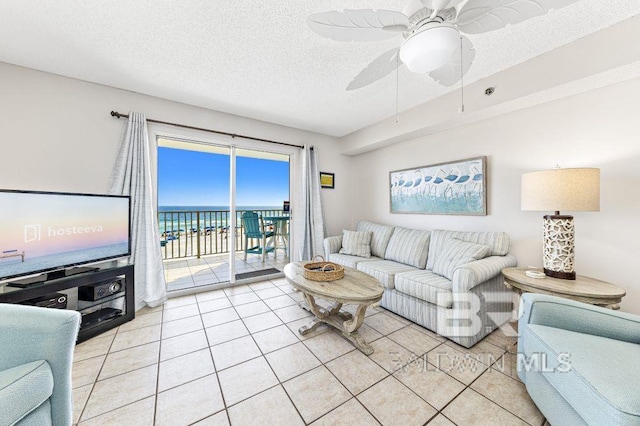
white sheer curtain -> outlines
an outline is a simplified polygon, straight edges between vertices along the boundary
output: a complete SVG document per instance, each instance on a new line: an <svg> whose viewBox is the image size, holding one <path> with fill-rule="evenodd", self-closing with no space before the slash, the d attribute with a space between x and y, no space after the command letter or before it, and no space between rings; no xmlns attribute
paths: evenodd
<svg viewBox="0 0 640 426"><path fill-rule="evenodd" d="M317 164L317 151L312 147L304 147L302 166L303 168L302 181L302 208L300 209L302 216L299 221L301 224L301 232L298 233L299 237L297 247L301 247L298 260L311 260L314 255L323 255L323 240L326 234L323 216L320 193L320 181L319 172Z"/></svg>
<svg viewBox="0 0 640 426"><path fill-rule="evenodd" d="M135 307L136 311L148 305L152 307L160 305L166 301L167 295L160 248L160 239L156 214L153 204L153 186L151 176L150 149L146 119L144 114L134 112L130 112L125 132L111 177L109 187L109 193L117 195L129 195L131 199L131 223L132 253L131 260L135 265Z"/></svg>

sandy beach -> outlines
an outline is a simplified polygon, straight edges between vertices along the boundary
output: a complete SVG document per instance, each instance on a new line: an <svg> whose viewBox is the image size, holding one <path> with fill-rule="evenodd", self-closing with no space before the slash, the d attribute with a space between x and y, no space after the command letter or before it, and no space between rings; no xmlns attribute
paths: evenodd
<svg viewBox="0 0 640 426"><path fill-rule="evenodd" d="M189 231L170 234L167 236L161 236L160 241L162 256L164 260L177 258L192 257L224 253L229 252L231 241L231 236L226 229L215 229L210 231L205 231L195 232ZM240 229L236 229L236 251L243 251L244 237ZM278 240L277 250L284 250L284 245L279 237ZM256 240L252 240L256 244Z"/></svg>

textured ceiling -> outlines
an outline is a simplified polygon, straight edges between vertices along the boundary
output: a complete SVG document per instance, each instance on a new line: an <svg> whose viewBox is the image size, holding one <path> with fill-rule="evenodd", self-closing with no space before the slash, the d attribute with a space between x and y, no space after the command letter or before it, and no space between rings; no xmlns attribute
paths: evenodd
<svg viewBox="0 0 640 426"><path fill-rule="evenodd" d="M403 10L407 1L390 0L316 1L282 0L264 3L222 0L188 0L184 1L118 0L91 2L84 0L1 0L0 5L0 61L266 121L335 136L342 136L394 115L396 110L396 78L395 73L363 89L347 92L345 87L358 72L382 53L400 44L401 37L374 43L343 43L321 38L307 27L305 20L308 15L321 11L365 8ZM640 0L581 0L572 5L537 18L487 34L470 35L477 52L475 61L464 82L471 83L640 13ZM424 75L413 74L404 69L399 73L399 110L406 110L457 88L444 89Z"/></svg>

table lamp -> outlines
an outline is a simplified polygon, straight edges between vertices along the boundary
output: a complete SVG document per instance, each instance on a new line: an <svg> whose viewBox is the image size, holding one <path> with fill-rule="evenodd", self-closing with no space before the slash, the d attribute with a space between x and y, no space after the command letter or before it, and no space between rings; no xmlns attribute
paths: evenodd
<svg viewBox="0 0 640 426"><path fill-rule="evenodd" d="M543 253L543 267L545 275L562 279L575 280L574 262L575 258L574 250L575 240L573 216L567 215L561 215L559 210L570 211L600 211L600 170L596 168L571 168L565 169L558 168L550 170L533 172L522 175L521 188L521 210L538 211L555 211L554 215L545 215L543 223L544 234Z"/></svg>

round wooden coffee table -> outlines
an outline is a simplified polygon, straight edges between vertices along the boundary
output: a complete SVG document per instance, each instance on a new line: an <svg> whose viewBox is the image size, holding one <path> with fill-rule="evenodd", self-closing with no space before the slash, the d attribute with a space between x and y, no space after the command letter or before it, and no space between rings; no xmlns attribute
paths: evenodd
<svg viewBox="0 0 640 426"><path fill-rule="evenodd" d="M360 350L367 355L371 355L375 350L358 334L357 329L362 325L367 307L379 301L382 297L384 288L376 279L364 273L345 266L345 274L343 278L335 281L324 282L314 281L304 278L303 269L304 262L288 263L283 270L288 282L295 288L302 292L310 310L316 317L311 323L300 328L299 333L304 335L315 330L320 324L324 323L338 330L345 338L349 340ZM343 304L353 304L358 305L355 315L340 310ZM335 303L328 309L322 308L315 303L316 297Z"/></svg>

